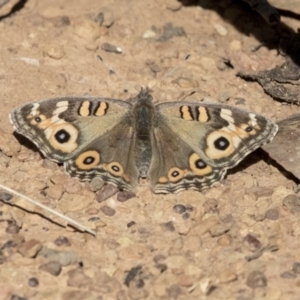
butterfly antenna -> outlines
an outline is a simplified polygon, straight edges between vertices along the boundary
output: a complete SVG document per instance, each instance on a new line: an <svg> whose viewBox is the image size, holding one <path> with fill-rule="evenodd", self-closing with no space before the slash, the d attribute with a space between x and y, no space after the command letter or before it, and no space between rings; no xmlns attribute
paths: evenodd
<svg viewBox="0 0 300 300"><path fill-rule="evenodd" d="M48 207L44 205L39 202L32 199L12 189L11 189L4 185L0 184L0 188L9 192L17 196L22 198L28 202L43 209L51 214L55 215L64 220L69 224L75 227L81 231L85 231L95 236L96 232L83 225L72 219ZM3 199L3 202L11 203L13 205L17 205L12 201L8 201L10 200L4 201ZM37 212L34 209L33 212Z"/></svg>
<svg viewBox="0 0 300 300"><path fill-rule="evenodd" d="M155 86L156 86L162 81L173 73L180 67L181 63L180 61L177 66L172 69L168 72L163 75L161 79L150 88L151 91ZM184 59L184 61L187 61L190 57L192 55L188 54Z"/></svg>
<svg viewBox="0 0 300 300"><path fill-rule="evenodd" d="M137 88L128 81L122 76L120 74L116 73L116 71L104 61L100 55L97 55L97 57L102 63L105 67L109 69L109 71L116 75L119 78L125 82L134 89L138 91L139 92L140 92Z"/></svg>

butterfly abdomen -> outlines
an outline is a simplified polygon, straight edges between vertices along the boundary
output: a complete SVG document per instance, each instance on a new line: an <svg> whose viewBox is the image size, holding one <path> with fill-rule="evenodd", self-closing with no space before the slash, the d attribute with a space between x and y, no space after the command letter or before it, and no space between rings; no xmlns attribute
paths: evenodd
<svg viewBox="0 0 300 300"><path fill-rule="evenodd" d="M154 107L150 101L141 101L136 104L134 109L135 125L134 123L135 139L135 145L136 149L135 154L136 165L139 171L139 177L146 178L152 157L151 136L153 125Z"/></svg>

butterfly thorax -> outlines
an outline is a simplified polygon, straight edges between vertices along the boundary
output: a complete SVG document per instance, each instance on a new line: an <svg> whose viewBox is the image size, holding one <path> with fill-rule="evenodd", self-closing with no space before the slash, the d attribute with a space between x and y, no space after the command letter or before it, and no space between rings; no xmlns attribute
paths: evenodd
<svg viewBox="0 0 300 300"><path fill-rule="evenodd" d="M136 165L139 171L140 177L145 178L147 177L147 173L150 165L152 155L151 140L151 134L153 125L154 109L155 109L152 102L152 97L150 94L148 89L142 89L139 95L137 96L136 103L133 110L134 128L136 141L135 144L135 157Z"/></svg>

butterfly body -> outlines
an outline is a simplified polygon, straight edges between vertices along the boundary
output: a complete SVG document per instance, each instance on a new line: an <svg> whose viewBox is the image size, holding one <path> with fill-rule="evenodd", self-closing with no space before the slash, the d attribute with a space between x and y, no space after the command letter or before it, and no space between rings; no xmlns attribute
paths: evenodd
<svg viewBox="0 0 300 300"><path fill-rule="evenodd" d="M69 97L49 99L23 105L15 109L9 116L16 131L31 140L46 157L63 164L67 173L84 181L88 181L97 176L123 190L134 190L140 178L147 178L150 182L153 191L157 193L173 193L188 189L202 190L221 180L224 176L227 169L235 166L247 155L262 145L271 141L279 128L274 122L262 116L236 108L223 105L198 102L173 102L154 105L148 89L142 89L132 103L114 99L87 97Z"/></svg>

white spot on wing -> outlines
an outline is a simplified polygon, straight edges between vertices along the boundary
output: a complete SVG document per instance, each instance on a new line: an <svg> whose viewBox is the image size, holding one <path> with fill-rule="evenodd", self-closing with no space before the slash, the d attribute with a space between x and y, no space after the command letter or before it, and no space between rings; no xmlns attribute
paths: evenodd
<svg viewBox="0 0 300 300"><path fill-rule="evenodd" d="M69 102L67 101L61 101L57 103L56 106L57 107L68 106Z"/></svg>
<svg viewBox="0 0 300 300"><path fill-rule="evenodd" d="M228 122L230 123L234 123L234 120L232 116L232 111L228 109L221 109L221 113L220 114L221 118L222 118Z"/></svg>
<svg viewBox="0 0 300 300"><path fill-rule="evenodd" d="M56 106L57 108L53 111L53 115L57 115L67 110L68 108L68 101L61 101L57 103Z"/></svg>
<svg viewBox="0 0 300 300"><path fill-rule="evenodd" d="M31 112L32 116L35 116L39 114L38 112L37 114L37 109L39 108L40 104L38 103L34 103L33 105L33 109L32 107Z"/></svg>
<svg viewBox="0 0 300 300"><path fill-rule="evenodd" d="M257 125L257 121L256 116L254 113L249 113L249 116L251 120L251 124L252 126L256 126Z"/></svg>

